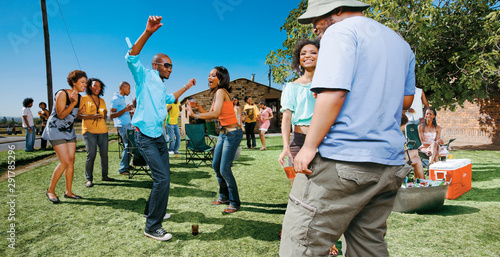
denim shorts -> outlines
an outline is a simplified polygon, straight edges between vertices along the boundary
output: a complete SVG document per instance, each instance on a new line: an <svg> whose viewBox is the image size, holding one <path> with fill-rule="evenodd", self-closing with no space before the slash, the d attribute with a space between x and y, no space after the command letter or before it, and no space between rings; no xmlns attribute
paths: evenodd
<svg viewBox="0 0 500 257"><path fill-rule="evenodd" d="M77 142L76 138L75 138L68 140L64 139L52 140L50 140L50 142L53 147L57 145L69 143L75 143Z"/></svg>

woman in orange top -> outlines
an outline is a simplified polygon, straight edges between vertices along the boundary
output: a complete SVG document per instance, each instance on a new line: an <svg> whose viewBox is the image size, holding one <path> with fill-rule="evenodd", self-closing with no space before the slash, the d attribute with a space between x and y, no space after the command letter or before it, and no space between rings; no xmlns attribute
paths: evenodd
<svg viewBox="0 0 500 257"><path fill-rule="evenodd" d="M217 200L211 203L214 205L229 204L228 208L224 209L224 213L231 213L235 212L239 209L241 204L237 186L231 167L238 147L242 139L243 133L238 123L233 107L233 103L229 93L231 89L229 85L230 79L227 69L221 66L217 66L211 71L208 78L208 83L210 90L210 94L214 96L212 105L209 111L204 110L198 103L196 103L199 113L194 113L190 105L187 105L188 111L188 115L197 119L219 119L221 126L220 133L213 154L213 165L219 184L219 196Z"/></svg>

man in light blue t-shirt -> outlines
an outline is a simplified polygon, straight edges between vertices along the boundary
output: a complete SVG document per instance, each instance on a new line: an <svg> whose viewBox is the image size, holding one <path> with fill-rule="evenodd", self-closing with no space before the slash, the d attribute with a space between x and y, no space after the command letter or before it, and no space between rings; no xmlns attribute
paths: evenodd
<svg viewBox="0 0 500 257"><path fill-rule="evenodd" d="M137 106L131 123L135 126L135 139L140 152L144 157L151 171L154 182L149 198L146 205L146 227L144 231L145 235L151 238L162 241L166 241L171 239L172 235L165 230L162 226L162 220L170 215L165 216L168 203L170 184L170 169L167 143L162 135L163 127L163 123L167 115L167 111L166 104L172 103L196 83L194 78L172 94L167 94L165 85L163 83L165 79L168 79L172 70L172 61L166 54L160 53L156 54L152 60L152 69L148 69L143 66L139 59L139 55L147 40L163 25L161 16L149 16L145 30L129 51L125 56L128 67L134 77L136 93Z"/></svg>
<svg viewBox="0 0 500 257"><path fill-rule="evenodd" d="M415 57L409 45L395 32L374 20L365 17L362 13L370 5L354 0L309 0L307 11L297 20L304 24L313 23L315 32L321 39L316 69L310 90L318 94L310 127L303 147L294 160L294 169L301 174L296 177L284 219L280 255L285 256L328 256L328 249L344 233L347 244L346 256L388 256L387 246L384 240L387 218L391 212L395 196L409 169L404 163L403 147L405 140L399 127L403 109L410 108L415 88Z"/></svg>
<svg viewBox="0 0 500 257"><path fill-rule="evenodd" d="M133 104L126 104L125 97L130 94L130 84L124 81L120 83L119 92L115 93L111 100L111 111L110 118L112 118L115 126L122 140L124 147L120 164L119 174L124 175L131 175L128 171L129 168L130 156L128 153L129 141L127 137L127 130L131 130L131 119L129 111L133 109Z"/></svg>

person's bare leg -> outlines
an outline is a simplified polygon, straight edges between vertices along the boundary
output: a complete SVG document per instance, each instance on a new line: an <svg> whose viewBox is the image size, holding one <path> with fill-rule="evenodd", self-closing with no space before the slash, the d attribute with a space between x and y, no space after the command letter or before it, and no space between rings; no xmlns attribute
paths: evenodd
<svg viewBox="0 0 500 257"><path fill-rule="evenodd" d="M261 147L260 150L264 150L266 149L265 142L265 132L267 132L263 130L259 130L260 140L263 146L262 145L262 149Z"/></svg>
<svg viewBox="0 0 500 257"><path fill-rule="evenodd" d="M65 175L66 182L65 187L65 191L66 195L71 196L75 196L72 192L72 185L74 173L74 166L76 147L76 143L68 143L68 148L69 162Z"/></svg>
<svg viewBox="0 0 500 257"><path fill-rule="evenodd" d="M439 145L435 142L434 141L431 145L431 155L432 163L438 162L439 160L438 161L439 155Z"/></svg>
<svg viewBox="0 0 500 257"><path fill-rule="evenodd" d="M417 178L425 179L424 171L423 169L423 165L420 158L418 154L418 150L409 150L409 151L410 158L412 162L411 166L412 165L414 169L415 180Z"/></svg>
<svg viewBox="0 0 500 257"><path fill-rule="evenodd" d="M53 146L53 148L57 155L60 162L56 167L54 170L51 180L49 188L47 192L51 198L56 198L55 189L57 183L64 172L67 168L69 164L70 161L68 148L68 144L58 144L60 145Z"/></svg>

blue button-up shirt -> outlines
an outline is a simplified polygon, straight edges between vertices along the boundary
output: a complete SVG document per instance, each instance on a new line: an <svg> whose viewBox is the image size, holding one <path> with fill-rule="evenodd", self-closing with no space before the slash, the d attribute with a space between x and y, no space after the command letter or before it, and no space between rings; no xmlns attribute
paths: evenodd
<svg viewBox="0 0 500 257"><path fill-rule="evenodd" d="M166 104L170 104L175 102L175 96L172 94L167 94L165 85L159 75L158 71L147 69L143 66L139 60L139 55L133 56L127 52L125 57L128 66L134 78L136 91L136 99L137 103L136 110L132 119L132 124L139 129L144 135L155 138L162 136L162 130L163 122L168 114Z"/></svg>
<svg viewBox="0 0 500 257"><path fill-rule="evenodd" d="M117 112L118 112L126 108L127 104L126 106L125 96L122 96L120 93L116 92L115 93L111 100L111 106L112 110L113 108L117 110ZM121 127L126 126L131 123L130 113L127 111L120 116L113 119L114 125L116 127Z"/></svg>

